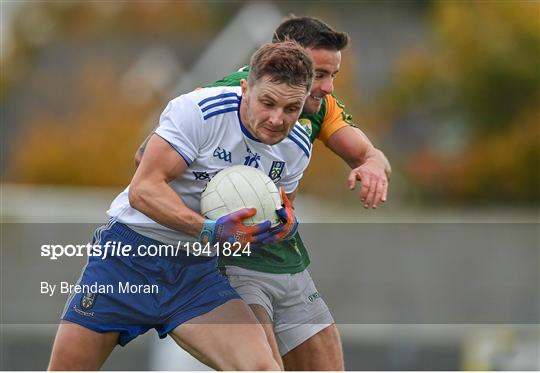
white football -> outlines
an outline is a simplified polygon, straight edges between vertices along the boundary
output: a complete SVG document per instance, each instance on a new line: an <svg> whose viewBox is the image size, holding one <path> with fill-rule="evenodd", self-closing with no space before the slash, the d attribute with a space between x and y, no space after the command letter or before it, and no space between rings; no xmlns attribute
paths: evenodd
<svg viewBox="0 0 540 373"><path fill-rule="evenodd" d="M237 165L226 168L216 174L207 185L201 196L200 207L201 205L201 214L211 220L216 220L225 215L239 210L243 208L256 208L257 212L255 216L244 220L245 225L257 224L269 220L273 227L279 223L279 218L276 211L282 207L281 197L278 189L272 180L261 171L255 168L242 165Z"/></svg>

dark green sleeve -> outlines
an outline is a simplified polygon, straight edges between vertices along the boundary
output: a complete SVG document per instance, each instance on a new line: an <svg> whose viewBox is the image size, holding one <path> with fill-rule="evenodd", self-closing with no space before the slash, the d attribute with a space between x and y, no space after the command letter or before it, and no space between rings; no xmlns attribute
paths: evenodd
<svg viewBox="0 0 540 373"><path fill-rule="evenodd" d="M240 80L247 79L249 71L246 67L241 69L242 70L231 73L220 80L214 82L203 86L203 88L219 87L224 86L240 86Z"/></svg>

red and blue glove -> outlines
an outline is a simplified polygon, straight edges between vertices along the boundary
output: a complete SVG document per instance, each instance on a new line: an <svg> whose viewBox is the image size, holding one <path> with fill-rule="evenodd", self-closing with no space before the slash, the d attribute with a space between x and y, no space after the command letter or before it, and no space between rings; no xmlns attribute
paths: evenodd
<svg viewBox="0 0 540 373"><path fill-rule="evenodd" d="M257 212L255 208L245 208L226 215L220 218L215 221L206 219L204 223L199 238L202 243L209 243L211 244L229 242L230 243L238 242L243 246L247 244L258 244L263 242L269 238L272 234L271 230L271 222L267 221L254 225L247 226L242 223L244 219L254 216Z"/></svg>
<svg viewBox="0 0 540 373"><path fill-rule="evenodd" d="M298 230L298 221L295 215L294 210L291 203L288 199L286 194L283 188L280 188L281 195L283 203L283 207L276 211L281 221L280 224L270 230L270 236L262 240L263 244L268 244L280 241L288 240L295 236Z"/></svg>

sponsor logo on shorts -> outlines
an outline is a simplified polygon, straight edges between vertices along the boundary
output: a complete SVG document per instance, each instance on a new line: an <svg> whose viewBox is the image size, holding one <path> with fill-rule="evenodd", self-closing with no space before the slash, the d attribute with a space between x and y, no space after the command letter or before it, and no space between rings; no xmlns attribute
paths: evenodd
<svg viewBox="0 0 540 373"><path fill-rule="evenodd" d="M320 292L316 292L312 294L308 297L309 302L313 302L317 299L321 297L319 293Z"/></svg>

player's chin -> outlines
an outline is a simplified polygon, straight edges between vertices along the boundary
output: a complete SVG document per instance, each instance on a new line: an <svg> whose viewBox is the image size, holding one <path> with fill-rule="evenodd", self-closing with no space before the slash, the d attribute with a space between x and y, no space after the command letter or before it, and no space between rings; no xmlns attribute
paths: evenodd
<svg viewBox="0 0 540 373"><path fill-rule="evenodd" d="M258 136L260 141L268 145L273 145L278 143L282 141L286 136L286 134L282 132L271 131L269 130L265 130Z"/></svg>
<svg viewBox="0 0 540 373"><path fill-rule="evenodd" d="M304 105L302 112L307 114L316 113L320 110L322 102L322 100L317 100L310 97L309 96Z"/></svg>

